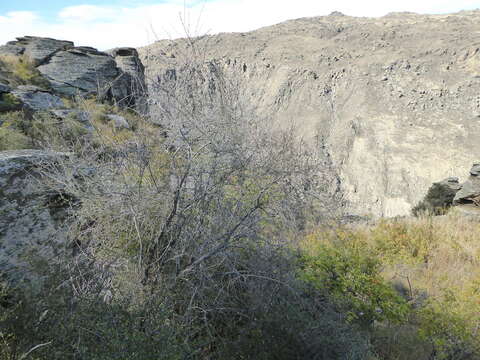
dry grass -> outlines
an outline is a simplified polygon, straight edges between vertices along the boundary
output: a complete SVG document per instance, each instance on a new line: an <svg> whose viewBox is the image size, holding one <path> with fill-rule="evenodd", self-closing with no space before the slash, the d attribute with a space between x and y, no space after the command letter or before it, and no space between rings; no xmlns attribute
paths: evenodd
<svg viewBox="0 0 480 360"><path fill-rule="evenodd" d="M28 57L24 56L2 55L4 56L0 56L0 71L7 74L6 76L12 86L25 85L29 84L45 88L49 88L49 83L35 67L32 61Z"/></svg>
<svg viewBox="0 0 480 360"><path fill-rule="evenodd" d="M151 145L159 142L162 138L162 131L158 126L154 125L147 119L129 110L123 110L117 107L107 104L98 103L95 99L89 99L77 98L71 106L89 113L91 117L92 124L95 129L93 139L95 143L107 146L120 146L129 143L139 143ZM108 119L107 114L118 115L124 117L130 126L130 129L118 129L114 127L114 122Z"/></svg>
<svg viewBox="0 0 480 360"><path fill-rule="evenodd" d="M399 223L384 223L367 232L374 236L368 237L373 240L372 247L381 244L379 240L391 243L393 249L402 248L405 254L405 243L409 245L406 249L411 250L410 255L395 259L392 253L379 254L386 262L392 265L389 270L387 266L384 273L387 278L408 278L412 287L426 292L432 297L442 296L446 289L456 289L460 292L467 291L480 276L480 242L478 238L480 231L480 223L471 221L452 212L448 216L405 220ZM399 241L398 228L405 230L402 234L404 242ZM378 238L379 233L386 237L382 239Z"/></svg>
<svg viewBox="0 0 480 360"><path fill-rule="evenodd" d="M0 151L9 150L29 149L31 146L29 139L24 135L20 132L4 124L4 125L0 126Z"/></svg>

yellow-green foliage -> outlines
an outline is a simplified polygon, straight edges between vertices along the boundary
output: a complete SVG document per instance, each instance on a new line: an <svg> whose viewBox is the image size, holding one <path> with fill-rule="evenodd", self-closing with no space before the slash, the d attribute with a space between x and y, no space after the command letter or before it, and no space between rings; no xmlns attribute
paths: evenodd
<svg viewBox="0 0 480 360"><path fill-rule="evenodd" d="M117 107L107 104L97 102L95 99L87 99L79 98L75 100L75 107L89 113L91 117L93 125L95 129L92 140L95 144L113 147L134 141L137 137L142 136L142 141L151 145L156 143L161 137L159 128L155 126L132 111L128 110L123 110ZM107 118L107 114L112 114L119 115L125 118L130 125L130 129L116 129L113 122Z"/></svg>
<svg viewBox="0 0 480 360"><path fill-rule="evenodd" d="M301 245L309 261L306 270L307 279L314 283L332 287L332 281L336 284L338 296L348 302L352 302L352 295L372 297L371 284L379 279L371 276L377 271L382 275L384 281L394 283L412 307L408 315L408 322L400 326L394 325L389 321L377 324L373 341L382 359L412 359L412 346L423 350L415 353L415 359L480 359L480 261L480 223L470 221L452 213L443 217L428 217L413 219L383 221L374 226L357 226L347 230L319 231L311 235ZM390 299L391 293L385 293L389 296L383 300ZM359 305L353 301L354 308Z"/></svg>
<svg viewBox="0 0 480 360"><path fill-rule="evenodd" d="M49 83L41 74L35 67L32 61L26 56L15 56L10 55L6 56L0 56L0 69L7 73L7 78L13 86L30 84L45 88L49 88Z"/></svg>
<svg viewBox="0 0 480 360"><path fill-rule="evenodd" d="M369 237L375 252L387 263L408 263L415 264L428 262L430 256L436 245L433 230L433 223L397 222L382 222L371 231Z"/></svg>
<svg viewBox="0 0 480 360"><path fill-rule="evenodd" d="M27 148L31 147L29 140L26 136L14 129L4 126L0 127L0 151L9 150L27 149Z"/></svg>
<svg viewBox="0 0 480 360"><path fill-rule="evenodd" d="M21 112L11 112L11 113L0 114L0 151L7 150L14 150L30 148L31 144L29 140L16 125L18 120L21 116Z"/></svg>
<svg viewBox="0 0 480 360"><path fill-rule="evenodd" d="M10 111L19 110L21 107L21 103L16 97L11 94L7 93L5 93L0 95L0 112L6 112Z"/></svg>
<svg viewBox="0 0 480 360"><path fill-rule="evenodd" d="M365 240L346 230L340 230L336 231L326 230L308 236L303 243L303 251L301 276L308 282L327 291L348 313L350 320L365 325L371 325L375 321L388 320L392 322L403 322L408 315L409 307L404 299L400 297L388 283L381 277L381 264L380 259L370 252Z"/></svg>

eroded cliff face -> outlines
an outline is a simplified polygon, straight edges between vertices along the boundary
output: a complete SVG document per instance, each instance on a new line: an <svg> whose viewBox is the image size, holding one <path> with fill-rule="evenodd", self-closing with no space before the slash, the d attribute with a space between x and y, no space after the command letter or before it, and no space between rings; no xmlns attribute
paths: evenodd
<svg viewBox="0 0 480 360"><path fill-rule="evenodd" d="M458 173L467 173L471 164L480 158L480 39L480 10L449 15L392 14L381 18L359 18L336 16L299 19L247 33L223 34L195 39L197 49L203 49L206 62L215 61L225 70L225 74L237 84L242 100L252 106L258 115L284 122L296 121L306 138L320 137L330 157L347 203L347 214L382 216L407 215L433 182ZM188 41L160 41L139 51L149 80L160 78L176 82L176 76L165 76L179 70L182 54L188 53Z"/></svg>

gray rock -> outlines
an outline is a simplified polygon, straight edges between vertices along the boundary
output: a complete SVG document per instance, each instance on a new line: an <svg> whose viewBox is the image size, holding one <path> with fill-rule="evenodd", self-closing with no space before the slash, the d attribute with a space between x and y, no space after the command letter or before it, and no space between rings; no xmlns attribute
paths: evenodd
<svg viewBox="0 0 480 360"><path fill-rule="evenodd" d="M121 116L113 114L110 114L106 115L106 117L113 122L115 128L118 129L130 129L130 125L129 124L125 118Z"/></svg>
<svg viewBox="0 0 480 360"><path fill-rule="evenodd" d="M79 47L55 53L45 64L41 65L37 68L50 82L55 92L69 96L98 94L101 99L107 99L112 100L121 105L129 98L130 91L129 87L130 83L130 78L117 68L116 63L112 57L105 53L97 51L96 49L84 47Z"/></svg>
<svg viewBox="0 0 480 360"><path fill-rule="evenodd" d="M480 221L480 207L470 204L465 204L463 205L459 205L455 207L455 211L460 215L468 220L474 221L476 222Z"/></svg>
<svg viewBox="0 0 480 360"><path fill-rule="evenodd" d="M460 190L462 186L459 182L459 178L457 177L449 177L439 182L440 185L445 186L454 191L456 191Z"/></svg>
<svg viewBox="0 0 480 360"><path fill-rule="evenodd" d="M470 172L471 175L467 181L462 185L461 189L457 192L455 197L453 201L455 205L464 204L473 204L480 207L480 176L479 178L480 170L480 164L474 164Z"/></svg>
<svg viewBox="0 0 480 360"><path fill-rule="evenodd" d="M13 45L10 43L8 43L5 45L0 46L0 55L5 56L20 56L24 53L25 49L24 47Z"/></svg>
<svg viewBox="0 0 480 360"><path fill-rule="evenodd" d="M47 91L38 87L29 85L25 85L23 86L19 86L11 93L24 104L24 106L31 110L35 111L39 111L48 110L54 108L64 108L65 105L62 99L55 95L54 95Z"/></svg>
<svg viewBox="0 0 480 360"><path fill-rule="evenodd" d="M123 107L135 107L139 110L146 111L144 67L139 59L137 51L132 48L119 48L110 51L111 55L90 47L75 47L73 42L30 36L25 36L0 47L0 54L18 56L23 55L31 59L39 71L50 83L56 93L69 96L82 95L98 95L101 100L110 100Z"/></svg>
<svg viewBox="0 0 480 360"><path fill-rule="evenodd" d="M146 103L146 94L145 69L139 57L137 50L133 48L121 47L123 48L117 48L107 51L114 58L118 68L122 70L124 73L129 75L130 87L130 95L129 99L126 99L130 106L135 106L136 110L146 114L147 110Z"/></svg>
<svg viewBox="0 0 480 360"><path fill-rule="evenodd" d="M476 163L476 165L475 163L470 171L471 176L476 176L474 177L480 176L480 163Z"/></svg>
<svg viewBox="0 0 480 360"><path fill-rule="evenodd" d="M0 94L3 93L9 93L12 89L7 85L0 83Z"/></svg>
<svg viewBox="0 0 480 360"><path fill-rule="evenodd" d="M0 266L3 270L27 266L23 260L24 256L33 251L40 255L52 255L56 245L64 241L66 236L61 224L64 218L60 209L48 206L50 194L39 185L39 171L43 165L68 155L65 154L35 150L20 150L18 151L6 151L0 152ZM11 273L18 276L21 272L13 271Z"/></svg>
<svg viewBox="0 0 480 360"><path fill-rule="evenodd" d="M8 42L7 45L0 47L0 53L9 53L12 55L27 55L33 62L36 66L43 63L57 51L64 50L71 48L75 45L70 41L55 40L55 39L30 36L26 36L24 37L20 37L15 41Z"/></svg>

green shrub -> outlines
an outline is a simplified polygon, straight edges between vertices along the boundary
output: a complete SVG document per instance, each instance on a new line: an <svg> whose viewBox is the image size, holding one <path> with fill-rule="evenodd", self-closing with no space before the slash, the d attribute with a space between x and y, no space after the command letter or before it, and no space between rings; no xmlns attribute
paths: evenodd
<svg viewBox="0 0 480 360"><path fill-rule="evenodd" d="M432 356L434 348L430 341L425 339L419 334L418 327L414 324L409 323L405 324L393 324L383 323L376 327L371 335L371 342L378 359L387 360L423 360L432 359Z"/></svg>
<svg viewBox="0 0 480 360"><path fill-rule="evenodd" d="M478 284L472 284L474 286L463 291L459 289L446 289L442 297L429 299L425 305L417 311L417 316L422 338L431 342L438 359L476 359L480 358L480 335L478 332L480 325L480 316L479 289Z"/></svg>
<svg viewBox="0 0 480 360"><path fill-rule="evenodd" d="M419 216L423 214L432 215L441 215L445 214L449 207L451 207L456 191L454 190L446 184L442 183L434 183L429 189L424 199L412 209L412 214L415 216Z"/></svg>
<svg viewBox="0 0 480 360"><path fill-rule="evenodd" d="M402 322L406 321L410 308L404 299L400 297L390 284L386 283L381 274L381 264L380 259L370 252L365 244L354 240L348 241L348 231L345 242L342 238L336 243L322 243L314 236L308 240L307 251L303 254L301 276L307 281L319 289L323 289L332 296L342 309L347 312L350 320L363 326L370 326L376 321ZM343 237L345 233L338 233Z"/></svg>
<svg viewBox="0 0 480 360"><path fill-rule="evenodd" d="M161 359L172 360L185 358L186 350L179 340L180 330L169 324L166 309L162 304L154 301L142 304L135 304L127 298L113 297L108 302L103 295L104 281L91 271L92 264L80 264L76 271L72 265L64 264L69 267L57 266L34 267L40 277L32 282L20 283L9 289L9 302L0 302L0 351L1 359L19 360L33 349L30 356L25 358L39 360L76 359L108 360L112 359L139 360Z"/></svg>
<svg viewBox="0 0 480 360"><path fill-rule="evenodd" d="M426 225L424 224L418 225L409 223L402 221L390 221L392 222L383 221L373 228L369 236L373 247L372 251L386 264L397 264L401 263L418 264L422 264L427 263L433 251L438 244L435 238L435 229L432 223Z"/></svg>

